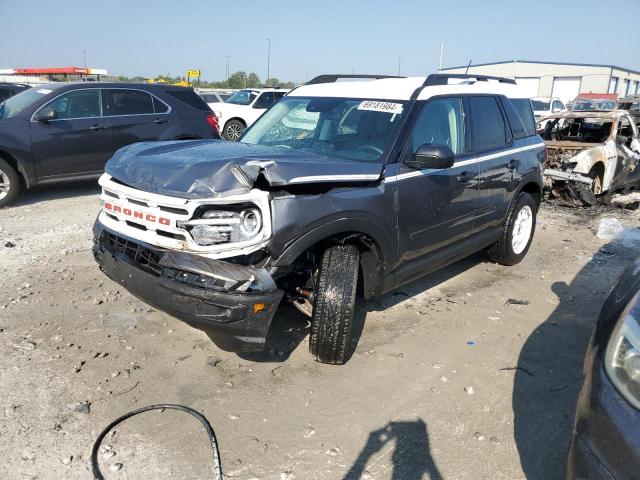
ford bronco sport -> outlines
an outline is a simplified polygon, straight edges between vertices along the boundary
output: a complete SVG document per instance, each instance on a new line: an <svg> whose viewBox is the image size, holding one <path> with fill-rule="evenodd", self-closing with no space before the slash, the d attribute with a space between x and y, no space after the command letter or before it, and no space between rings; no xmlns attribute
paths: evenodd
<svg viewBox="0 0 640 480"><path fill-rule="evenodd" d="M520 98L514 81L495 77L435 74L421 78L369 76L361 81L337 81L349 76L323 75L290 92L249 128L237 142L207 141L137 143L120 149L109 162L100 180L102 209L94 226L94 255L102 270L142 300L190 324L206 328L219 347L233 351L262 349L276 309L284 298L311 317L310 352L320 362L342 364L349 358L355 296L374 297L484 248L493 261L514 266L525 257L533 237L542 189L541 167L546 149L536 131L530 100Z"/></svg>

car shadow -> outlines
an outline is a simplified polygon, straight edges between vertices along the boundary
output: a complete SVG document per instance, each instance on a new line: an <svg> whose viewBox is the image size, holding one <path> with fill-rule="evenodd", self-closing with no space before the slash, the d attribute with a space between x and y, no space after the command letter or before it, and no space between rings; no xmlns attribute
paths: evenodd
<svg viewBox="0 0 640 480"><path fill-rule="evenodd" d="M421 419L414 421L394 421L389 423L384 427L370 433L367 441L353 465L342 480L360 480L366 472L368 478L373 478L367 470L367 464L373 460L373 464L377 463L376 455L386 455L388 449L387 445L391 442L395 442L394 449L391 458L393 471L390 478L394 480L422 480L426 477L430 480L442 480L442 477L432 457L426 423Z"/></svg>
<svg viewBox="0 0 640 480"><path fill-rule="evenodd" d="M92 196L98 196L101 191L96 179L91 180L71 181L47 185L39 185L25 191L10 205L6 208L34 205L46 201L58 199L63 199L75 197Z"/></svg>
<svg viewBox="0 0 640 480"><path fill-rule="evenodd" d="M432 273L413 281L406 285L380 297L366 302L362 300L357 302L354 315L351 345L347 361L353 356L363 332L367 313L381 311L394 306L412 297L437 286L461 274L478 264L487 261L487 257L482 253L477 253ZM241 352L237 355L244 360L259 362L282 362L287 360L291 354L310 333L310 319L291 306L288 305L279 309L274 317L266 342L264 350L260 352Z"/></svg>
<svg viewBox="0 0 640 480"><path fill-rule="evenodd" d="M634 253L619 244L612 243L601 247L591 260L580 270L571 283L557 282L552 285L550 295L555 294L559 298L559 303L547 320L534 330L527 339L520 353L515 373L512 403L514 414L514 435L523 471L528 480L551 480L564 478L567 453L571 438L577 399L582 383L582 371L584 356L592 330L608 292L627 262L635 257Z"/></svg>

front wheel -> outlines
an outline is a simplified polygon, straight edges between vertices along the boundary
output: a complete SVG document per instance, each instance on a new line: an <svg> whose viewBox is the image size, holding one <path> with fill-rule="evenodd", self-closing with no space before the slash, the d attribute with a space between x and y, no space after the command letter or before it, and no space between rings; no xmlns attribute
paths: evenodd
<svg viewBox="0 0 640 480"><path fill-rule="evenodd" d="M359 266L359 251L354 245L339 245L328 248L323 255L318 273L311 325L310 352L318 362L334 364L345 364L349 353L352 333L354 312Z"/></svg>
<svg viewBox="0 0 640 480"><path fill-rule="evenodd" d="M508 213L504 226L503 233L499 241L490 247L488 251L490 259L495 262L504 265L510 266L520 263L529 250L534 234L536 221L537 205L530 193L522 192L517 196Z"/></svg>
<svg viewBox="0 0 640 480"><path fill-rule="evenodd" d="M227 140L233 141L237 141L246 127L244 123L238 120L230 120L225 126L223 132L223 138Z"/></svg>
<svg viewBox="0 0 640 480"><path fill-rule="evenodd" d="M22 188L19 175L14 168L1 158L0 159L0 209L11 203L19 194Z"/></svg>

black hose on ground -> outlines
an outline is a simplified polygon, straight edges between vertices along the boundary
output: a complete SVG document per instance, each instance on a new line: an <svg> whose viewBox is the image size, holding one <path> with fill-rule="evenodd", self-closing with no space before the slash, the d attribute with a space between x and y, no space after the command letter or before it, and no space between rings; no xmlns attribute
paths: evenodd
<svg viewBox="0 0 640 480"><path fill-rule="evenodd" d="M196 418L203 426L208 436L211 443L213 453L214 475L214 480L222 480L222 472L219 452L214 431L207 419L201 414L195 410L186 406L174 404L158 404L144 407L134 410L118 418L109 424L99 435L94 443L91 453L91 464L93 476L97 480L106 480L100 470L98 460L99 450L102 442L109 431L122 422L138 414L154 410L169 409L181 411L188 413Z"/></svg>

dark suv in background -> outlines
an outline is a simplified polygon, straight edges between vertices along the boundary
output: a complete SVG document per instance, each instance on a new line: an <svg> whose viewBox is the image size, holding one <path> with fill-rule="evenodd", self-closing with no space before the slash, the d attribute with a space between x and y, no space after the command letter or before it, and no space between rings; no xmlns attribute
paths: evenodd
<svg viewBox="0 0 640 480"><path fill-rule="evenodd" d="M140 141L219 138L213 114L207 104L190 88L152 84L98 83L52 83L29 89L0 103L0 207L7 205L17 196L22 188L39 184L71 179L96 178L102 173L106 162L118 148Z"/></svg>
<svg viewBox="0 0 640 480"><path fill-rule="evenodd" d="M27 89L32 88L30 86L25 84L9 83L0 82L0 103L11 97L18 94Z"/></svg>

